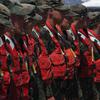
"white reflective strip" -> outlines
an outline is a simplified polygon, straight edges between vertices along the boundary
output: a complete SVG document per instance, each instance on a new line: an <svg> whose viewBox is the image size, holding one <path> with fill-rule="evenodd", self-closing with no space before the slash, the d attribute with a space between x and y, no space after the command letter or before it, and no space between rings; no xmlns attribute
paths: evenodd
<svg viewBox="0 0 100 100"><path fill-rule="evenodd" d="M64 54L64 53L61 48L61 52L63 56Z"/></svg>
<svg viewBox="0 0 100 100"><path fill-rule="evenodd" d="M75 38L74 34L70 28L68 31L67 29L68 34L72 37L73 40L75 40Z"/></svg>
<svg viewBox="0 0 100 100"><path fill-rule="evenodd" d="M62 37L60 33L58 31L58 35L61 37Z"/></svg>
<svg viewBox="0 0 100 100"><path fill-rule="evenodd" d="M1 37L0 38L0 48L3 44L3 41Z"/></svg>
<svg viewBox="0 0 100 100"><path fill-rule="evenodd" d="M100 41L94 37L90 36L91 41L95 42L96 40L97 42L97 43L100 47Z"/></svg>
<svg viewBox="0 0 100 100"><path fill-rule="evenodd" d="M5 34L5 39L8 39L10 41L10 45L13 50L14 48L14 44L12 40L6 35Z"/></svg>
<svg viewBox="0 0 100 100"><path fill-rule="evenodd" d="M86 38L87 37L80 32L77 33L80 34L82 39L84 39L85 41Z"/></svg>
<svg viewBox="0 0 100 100"><path fill-rule="evenodd" d="M90 32L88 30L88 34L94 37L94 35Z"/></svg>
<svg viewBox="0 0 100 100"><path fill-rule="evenodd" d="M35 32L35 33L39 39L39 36L36 30L33 28L32 31Z"/></svg>
<svg viewBox="0 0 100 100"><path fill-rule="evenodd" d="M90 39L92 39L90 40L94 42L97 41L97 45L99 45L100 47L100 41L89 31L88 31Z"/></svg>
<svg viewBox="0 0 100 100"><path fill-rule="evenodd" d="M44 28L49 31L51 37L53 37L53 34L47 26L45 24Z"/></svg>
<svg viewBox="0 0 100 100"><path fill-rule="evenodd" d="M26 48L28 48L25 41L24 40L24 44Z"/></svg>

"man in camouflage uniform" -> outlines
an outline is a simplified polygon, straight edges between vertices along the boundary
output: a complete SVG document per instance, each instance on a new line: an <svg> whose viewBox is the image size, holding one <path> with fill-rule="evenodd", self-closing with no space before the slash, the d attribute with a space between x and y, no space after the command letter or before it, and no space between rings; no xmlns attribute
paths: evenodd
<svg viewBox="0 0 100 100"><path fill-rule="evenodd" d="M20 61L20 62L18 66L16 66L20 68L18 68L19 74L18 72L15 78L15 80L17 79L19 80L15 82L17 83L15 83L18 90L17 89L18 95L18 99L27 100L31 99L30 98L29 93L29 86L28 86L30 78L27 67L25 63L26 61L25 59L27 55L27 49L25 44L24 46L24 41L23 41L25 34L23 25L25 16L26 15L32 12L33 12L35 7L33 5L27 4L21 4L21 6L16 5L12 7L11 6L11 11L12 15L11 18L13 23L15 27L15 29L12 35L15 47L17 59L15 59ZM15 62L15 64L18 64L18 62ZM20 81L19 83L17 82ZM17 68L16 69L17 71Z"/></svg>

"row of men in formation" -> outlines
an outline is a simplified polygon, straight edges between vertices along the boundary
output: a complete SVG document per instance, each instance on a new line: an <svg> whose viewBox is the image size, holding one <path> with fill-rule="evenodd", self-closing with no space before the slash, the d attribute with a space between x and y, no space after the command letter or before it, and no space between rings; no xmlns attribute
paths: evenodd
<svg viewBox="0 0 100 100"><path fill-rule="evenodd" d="M24 3L19 5L7 6L0 4L0 100L100 100L100 42L100 12L87 12L79 9L79 7L75 12L75 9L66 11L66 15L57 9L55 8L50 8L47 13L47 8L43 13L45 17L43 17L36 13L32 4L26 4Z"/></svg>

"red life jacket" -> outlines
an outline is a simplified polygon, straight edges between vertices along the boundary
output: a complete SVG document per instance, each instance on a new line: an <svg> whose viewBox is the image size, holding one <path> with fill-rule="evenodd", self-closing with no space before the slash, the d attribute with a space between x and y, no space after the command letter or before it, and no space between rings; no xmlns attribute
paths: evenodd
<svg viewBox="0 0 100 100"><path fill-rule="evenodd" d="M13 42L14 40L14 48L10 48L10 46L13 47L9 44L8 46L7 44L9 51L12 51L10 53L12 57L13 61L13 69L12 67L13 72L13 76L15 84L17 87L28 83L29 81L29 76L28 72L26 68L25 61L25 53L22 53L21 48L20 50L20 46L18 42L18 40L17 42L15 38L13 41L12 40L11 38L10 43L11 41ZM22 68L22 73L20 67L19 56L21 56L23 61ZM10 38L8 34L7 36ZM17 45L17 49L16 47Z"/></svg>
<svg viewBox="0 0 100 100"><path fill-rule="evenodd" d="M53 72L54 78L64 78L65 77L66 69L66 65L64 57L61 50L60 45L56 39L53 35L51 31L49 30L53 30L49 27L51 27L49 23L47 21L46 26L46 30L48 30L53 42L54 42L56 47L54 51L50 54L49 55L50 58L53 66L52 68ZM45 29L45 26L44 27Z"/></svg>
<svg viewBox="0 0 100 100"><path fill-rule="evenodd" d="M0 36L0 60L2 64L1 68L3 68L1 69L7 71L8 70L7 67L7 63L6 65L7 59L7 50L6 50L4 42Z"/></svg>
<svg viewBox="0 0 100 100"><path fill-rule="evenodd" d="M79 57L80 53L80 49L79 45L78 34L75 28L74 24L71 25L71 30L75 38L74 43L75 47L76 47L75 51L76 55L78 55Z"/></svg>
<svg viewBox="0 0 100 100"><path fill-rule="evenodd" d="M16 72L20 70L20 66L19 59L18 52L15 47L15 45L12 40L11 38L12 38L10 34L6 32L5 34L5 38L9 40L10 43L6 43L6 47L12 57L13 61L13 69L12 67L13 72Z"/></svg>
<svg viewBox="0 0 100 100"><path fill-rule="evenodd" d="M75 62L75 58L72 51L71 50L70 46L69 48L66 49L65 47L64 51L67 56L68 60L68 65L73 65ZM56 25L56 27L59 33L63 34L63 33L59 25ZM67 45L67 44L66 43L66 45Z"/></svg>
<svg viewBox="0 0 100 100"><path fill-rule="evenodd" d="M80 57L79 59L80 53L80 48L79 44L78 33L75 28L75 25L73 24L71 24L71 31L73 35L72 35L74 38L74 42L75 50L74 51L77 57L76 61L75 66L79 67L80 63Z"/></svg>
<svg viewBox="0 0 100 100"><path fill-rule="evenodd" d="M6 50L4 42L0 36L0 56L1 68L2 74L1 72L3 80L3 85L9 85L10 81L10 77L7 66L7 50Z"/></svg>
<svg viewBox="0 0 100 100"><path fill-rule="evenodd" d="M22 83L21 85L24 85L29 83L30 78L27 67L25 63L25 58L26 56L24 52L24 55L21 51L20 53L20 57L21 56L23 61L22 68L22 73L21 71L21 67L20 70L20 75L22 76L20 76Z"/></svg>
<svg viewBox="0 0 100 100"><path fill-rule="evenodd" d="M47 80L48 80L52 78L52 73L53 75L52 71L52 67L51 62L48 56L46 48L41 38L38 36L38 38L41 48L41 53L38 57L38 63L40 68L41 74L41 76L44 81ZM36 36L38 33L36 33L38 31L35 30Z"/></svg>
<svg viewBox="0 0 100 100"><path fill-rule="evenodd" d="M81 64L80 65L81 71L80 76L83 77L90 77L93 73L92 66L91 65L93 64L92 57L91 48L92 50L91 40L90 42L89 36L88 38L86 34L81 28L78 33L81 39L81 43L82 42L85 47L86 45L87 50L85 50L84 53L83 51L81 55L80 53L81 56L80 57L81 61L80 59L81 63L80 61Z"/></svg>
<svg viewBox="0 0 100 100"><path fill-rule="evenodd" d="M29 66L31 67L33 64L33 59L34 49L35 41L32 35L31 34L27 34L29 35L26 35L22 37L24 44L23 48L24 47L26 49L24 55L23 53L24 58L23 56L24 60L27 55L29 58ZM22 75L23 79L23 83L26 83L24 82L28 83L29 81L29 76L28 71L25 71L25 73L24 71ZM27 75L26 79L24 75L26 73ZM24 66L26 67L25 64Z"/></svg>
<svg viewBox="0 0 100 100"><path fill-rule="evenodd" d="M67 48L64 48L64 52L67 57L68 61L67 70L68 73L70 73L69 77L67 78L72 79L74 74L73 71L74 73L73 69L74 70L73 68L75 63L75 59L76 59L74 54L72 53L75 51L71 51L73 50L69 47L70 48L65 49ZM63 33L59 25L56 25L57 31L58 29L59 34L63 34ZM67 44L66 43L66 45L67 45Z"/></svg>
<svg viewBox="0 0 100 100"><path fill-rule="evenodd" d="M57 42L59 41L55 42L56 46L56 48L49 56L51 60L51 61L53 64L53 69L52 67L54 78L57 78L62 77L60 78L64 77L64 76L66 72L66 65L64 57L61 52L61 50L57 45L58 43ZM55 41L54 37L53 39L52 37L53 41Z"/></svg>
<svg viewBox="0 0 100 100"><path fill-rule="evenodd" d="M92 30L88 29L88 32L91 40L94 44L99 52L100 52L100 35L98 33L98 35ZM96 65L96 72L95 70L96 77L94 79L95 82L100 82L100 58L98 59L94 62Z"/></svg>
<svg viewBox="0 0 100 100"><path fill-rule="evenodd" d="M85 34L83 33L85 33L82 29L78 32L80 35L81 41L83 44L84 45L88 47L88 50L87 50L83 53L86 59L87 59L88 65L89 67L92 63L92 57L91 50L92 46L91 41L88 36L87 38Z"/></svg>
<svg viewBox="0 0 100 100"><path fill-rule="evenodd" d="M5 33L5 40L9 41L10 42L5 42L5 46L8 52L11 56L13 61L12 60L13 64L14 65L10 66L13 74L13 78L16 86L21 86L22 84L21 78L20 75L20 66L19 61L18 52L17 52L13 43L11 39L11 36L7 33ZM7 65L7 62L6 63Z"/></svg>
<svg viewBox="0 0 100 100"><path fill-rule="evenodd" d="M19 63L19 66L17 66L14 64L16 67L19 67L19 70L16 69L16 70L13 74L14 81L17 88L17 91L18 95L17 96L19 99L20 95L20 88L23 87L23 91L22 89L23 94L23 98L27 99L28 100L28 86L30 78L28 71L26 67L25 60L25 58L27 54L27 49L25 44L23 43L22 47L24 48L24 53L22 50L20 46L22 45L18 45L21 43L18 41L14 38L13 37L14 46L15 44L15 49L14 54L13 55L12 54L13 59L14 60L16 60L15 64L16 63L20 62ZM22 59L22 67L21 69L20 60L20 55ZM16 55L18 57L15 59L15 57L14 57L13 56L14 55L15 56L15 54L18 54ZM21 37L23 42L24 42L24 38L22 37Z"/></svg>
<svg viewBox="0 0 100 100"><path fill-rule="evenodd" d="M24 47L26 50L25 56L28 56L29 60L29 66L32 66L33 65L33 61L34 49L35 43L36 43L32 35L33 34L28 34L24 36L23 39L24 43Z"/></svg>

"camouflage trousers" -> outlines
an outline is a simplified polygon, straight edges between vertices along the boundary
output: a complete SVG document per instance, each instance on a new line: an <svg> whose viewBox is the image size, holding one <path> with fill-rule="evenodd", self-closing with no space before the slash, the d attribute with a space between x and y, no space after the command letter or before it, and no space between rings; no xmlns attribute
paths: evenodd
<svg viewBox="0 0 100 100"><path fill-rule="evenodd" d="M100 83L98 81L96 84L95 82L96 92L96 100L100 100Z"/></svg>
<svg viewBox="0 0 100 100"><path fill-rule="evenodd" d="M55 95L56 100L79 100L77 99L78 97L77 90L77 86L75 80L73 79L61 80L63 79L56 79L53 84L52 86L53 90L53 94Z"/></svg>
<svg viewBox="0 0 100 100"><path fill-rule="evenodd" d="M80 78L80 84L82 89L84 100L95 100L95 96L93 95L95 95L93 87L93 82L92 78Z"/></svg>

